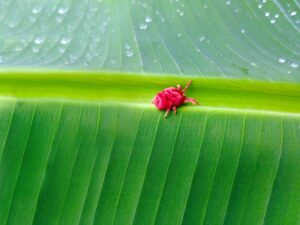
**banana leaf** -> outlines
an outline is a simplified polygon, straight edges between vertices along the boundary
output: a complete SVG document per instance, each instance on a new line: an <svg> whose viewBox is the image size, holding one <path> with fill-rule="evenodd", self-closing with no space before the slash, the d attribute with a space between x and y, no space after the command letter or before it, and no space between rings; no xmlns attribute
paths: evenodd
<svg viewBox="0 0 300 225"><path fill-rule="evenodd" d="M219 1L171 0L164 1L118 0L53 0L7 0L0 3L0 224L37 224L87 225L92 224L144 225L157 224L167 225L234 224L299 224L300 220L300 50L300 3L296 0ZM186 94L200 101L200 105L194 106L186 104L178 108L177 115L170 114L167 118L151 104L151 99L162 89L179 84L183 86L190 80L194 81Z"/></svg>

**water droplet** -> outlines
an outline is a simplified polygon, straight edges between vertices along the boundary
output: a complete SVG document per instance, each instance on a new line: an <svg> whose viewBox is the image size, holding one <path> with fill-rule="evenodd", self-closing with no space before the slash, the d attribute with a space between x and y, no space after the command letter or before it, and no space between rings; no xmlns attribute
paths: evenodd
<svg viewBox="0 0 300 225"><path fill-rule="evenodd" d="M245 29L241 29L241 33L243 34L247 31Z"/></svg>
<svg viewBox="0 0 300 225"><path fill-rule="evenodd" d="M270 22L271 24L275 24L276 22L276 20L275 19L271 19Z"/></svg>
<svg viewBox="0 0 300 225"><path fill-rule="evenodd" d="M208 7L208 5L206 3L204 6L204 9L207 9Z"/></svg>
<svg viewBox="0 0 300 225"><path fill-rule="evenodd" d="M112 64L116 64L117 62L117 60L115 59L111 59L110 62Z"/></svg>
<svg viewBox="0 0 300 225"><path fill-rule="evenodd" d="M59 53L63 54L65 51L66 50L65 47L59 47L58 49Z"/></svg>
<svg viewBox="0 0 300 225"><path fill-rule="evenodd" d="M230 5L232 3L230 2L232 1L228 0L226 1L226 5Z"/></svg>
<svg viewBox="0 0 300 225"><path fill-rule="evenodd" d="M274 17L275 18L279 18L279 14L275 14Z"/></svg>
<svg viewBox="0 0 300 225"><path fill-rule="evenodd" d="M235 13L239 13L240 11L237 7L234 11Z"/></svg>
<svg viewBox="0 0 300 225"><path fill-rule="evenodd" d="M78 60L78 56L74 55L70 54L72 55L69 55L69 59L70 61L68 62L73 63L74 63Z"/></svg>
<svg viewBox="0 0 300 225"><path fill-rule="evenodd" d="M263 4L267 2L267 0L262 0L262 2Z"/></svg>
<svg viewBox="0 0 300 225"><path fill-rule="evenodd" d="M61 39L60 42L61 44L65 45L71 42L71 38L69 37L65 37Z"/></svg>
<svg viewBox="0 0 300 225"><path fill-rule="evenodd" d="M204 36L203 36L199 38L199 41L202 42L207 38Z"/></svg>
<svg viewBox="0 0 300 225"><path fill-rule="evenodd" d="M265 12L265 16L268 17L270 16L270 12Z"/></svg>
<svg viewBox="0 0 300 225"><path fill-rule="evenodd" d="M134 53L132 49L127 49L126 51L126 55L127 57L131 57L135 54Z"/></svg>
<svg viewBox="0 0 300 225"><path fill-rule="evenodd" d="M37 53L38 53L40 49L38 48L40 47L35 46L32 48L32 52Z"/></svg>
<svg viewBox="0 0 300 225"><path fill-rule="evenodd" d="M63 21L63 17L59 16L56 17L56 22L59 23L61 23Z"/></svg>
<svg viewBox="0 0 300 225"><path fill-rule="evenodd" d="M139 29L142 30L146 30L148 27L148 25L144 23L142 23L141 25L140 23Z"/></svg>
<svg viewBox="0 0 300 225"><path fill-rule="evenodd" d="M127 49L127 50L131 48L130 45L126 44L125 45L125 49Z"/></svg>
<svg viewBox="0 0 300 225"><path fill-rule="evenodd" d="M278 59L279 64L280 63L285 63L286 61L286 59L281 57Z"/></svg>
<svg viewBox="0 0 300 225"><path fill-rule="evenodd" d="M259 4L258 7L260 9L264 6L261 4Z"/></svg>
<svg viewBox="0 0 300 225"><path fill-rule="evenodd" d="M295 69L299 67L299 65L297 63L293 62L290 64L291 67Z"/></svg>
<svg viewBox="0 0 300 225"><path fill-rule="evenodd" d="M180 16L184 16L184 12L181 11L179 14Z"/></svg>
<svg viewBox="0 0 300 225"><path fill-rule="evenodd" d="M145 19L145 22L148 23L152 22L152 18L149 16L148 15Z"/></svg>
<svg viewBox="0 0 300 225"><path fill-rule="evenodd" d="M43 37L37 37L34 39L34 43L38 45L42 44L45 40L45 38Z"/></svg>
<svg viewBox="0 0 300 225"><path fill-rule="evenodd" d="M257 67L256 63L255 62L251 62L251 65L255 67Z"/></svg>
<svg viewBox="0 0 300 225"><path fill-rule="evenodd" d="M177 35L180 39L182 36L182 34L181 33L177 33Z"/></svg>
<svg viewBox="0 0 300 225"><path fill-rule="evenodd" d="M297 14L297 12L295 11L293 11L289 14L292 16L296 16Z"/></svg>
<svg viewBox="0 0 300 225"><path fill-rule="evenodd" d="M200 49L198 48L195 50L199 53L200 53Z"/></svg>
<svg viewBox="0 0 300 225"><path fill-rule="evenodd" d="M60 14L62 15L65 14L67 11L68 13L69 8L68 10L68 7L64 6L60 6L62 7L59 7L57 11L59 15Z"/></svg>
<svg viewBox="0 0 300 225"><path fill-rule="evenodd" d="M33 14L37 14L41 12L41 7L36 6L34 7L33 7L31 11Z"/></svg>
<svg viewBox="0 0 300 225"><path fill-rule="evenodd" d="M19 46L18 45L15 49L16 52L19 52L23 50L23 48Z"/></svg>

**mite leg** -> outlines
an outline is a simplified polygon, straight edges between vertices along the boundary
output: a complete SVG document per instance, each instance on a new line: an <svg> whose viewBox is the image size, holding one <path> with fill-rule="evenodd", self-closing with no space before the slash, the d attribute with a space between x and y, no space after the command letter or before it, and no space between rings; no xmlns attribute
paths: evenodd
<svg viewBox="0 0 300 225"><path fill-rule="evenodd" d="M174 113L175 116L177 112L177 110L176 106L173 106L172 109Z"/></svg>
<svg viewBox="0 0 300 225"><path fill-rule="evenodd" d="M170 109L167 109L165 114L164 117L164 118L168 118L167 117L170 111Z"/></svg>
<svg viewBox="0 0 300 225"><path fill-rule="evenodd" d="M191 79L183 90L182 92L184 92L188 89L192 82L192 81Z"/></svg>
<svg viewBox="0 0 300 225"><path fill-rule="evenodd" d="M155 96L151 101L152 104L154 104Z"/></svg>
<svg viewBox="0 0 300 225"><path fill-rule="evenodd" d="M191 102L193 104L199 104L199 103L196 99L190 98L186 98L184 101L184 103Z"/></svg>

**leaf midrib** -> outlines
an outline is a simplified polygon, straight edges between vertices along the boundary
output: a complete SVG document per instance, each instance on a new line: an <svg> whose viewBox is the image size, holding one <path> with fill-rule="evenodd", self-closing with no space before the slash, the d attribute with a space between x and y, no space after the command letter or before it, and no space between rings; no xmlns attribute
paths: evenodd
<svg viewBox="0 0 300 225"><path fill-rule="evenodd" d="M71 99L89 101L110 101L117 102L150 104L155 94L164 88L178 84L185 85L189 80L193 80L192 86L187 92L188 96L198 99L202 106L209 107L270 111L286 113L300 113L300 84L296 84L277 82L270 82L250 80L207 78L200 78L189 76L152 75L144 76L137 74L109 72L60 71L58 70L2 70L0 73L0 96L11 96L21 98L40 98L63 99Z"/></svg>

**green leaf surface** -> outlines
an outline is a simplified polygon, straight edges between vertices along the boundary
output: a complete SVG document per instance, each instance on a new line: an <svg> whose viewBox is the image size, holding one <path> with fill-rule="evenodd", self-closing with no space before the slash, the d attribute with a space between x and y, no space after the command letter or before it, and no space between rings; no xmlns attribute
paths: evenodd
<svg viewBox="0 0 300 225"><path fill-rule="evenodd" d="M291 225L300 224L300 150L300 10L299 0L227 0L223 1L209 0L63 0L2 0L0 7L0 225L160 225L278 224ZM179 107L177 116L171 115L166 119L150 103L155 94L165 88L179 84L184 85L190 80L194 80L186 95L200 100L201 106Z"/></svg>
<svg viewBox="0 0 300 225"><path fill-rule="evenodd" d="M76 0L55 1L42 0L9 0L0 2L0 67L33 67L92 70L101 70L147 73L190 75L205 77L234 78L273 81L300 82L300 34L300 16L299 9L300 3L296 0L258 0L252 1L244 0L240 1L172 0L163 1L153 0Z"/></svg>
<svg viewBox="0 0 300 225"><path fill-rule="evenodd" d="M2 98L1 103L1 115L4 122L0 137L1 147L0 181L1 185L0 200L0 224L224 224L296 224L299 219L300 208L299 199L300 121L299 115L285 116L263 112L258 113L243 111L236 113L224 110L198 107L186 110L178 115L165 119L151 107L131 104L87 103L62 100L18 100L14 98Z"/></svg>

